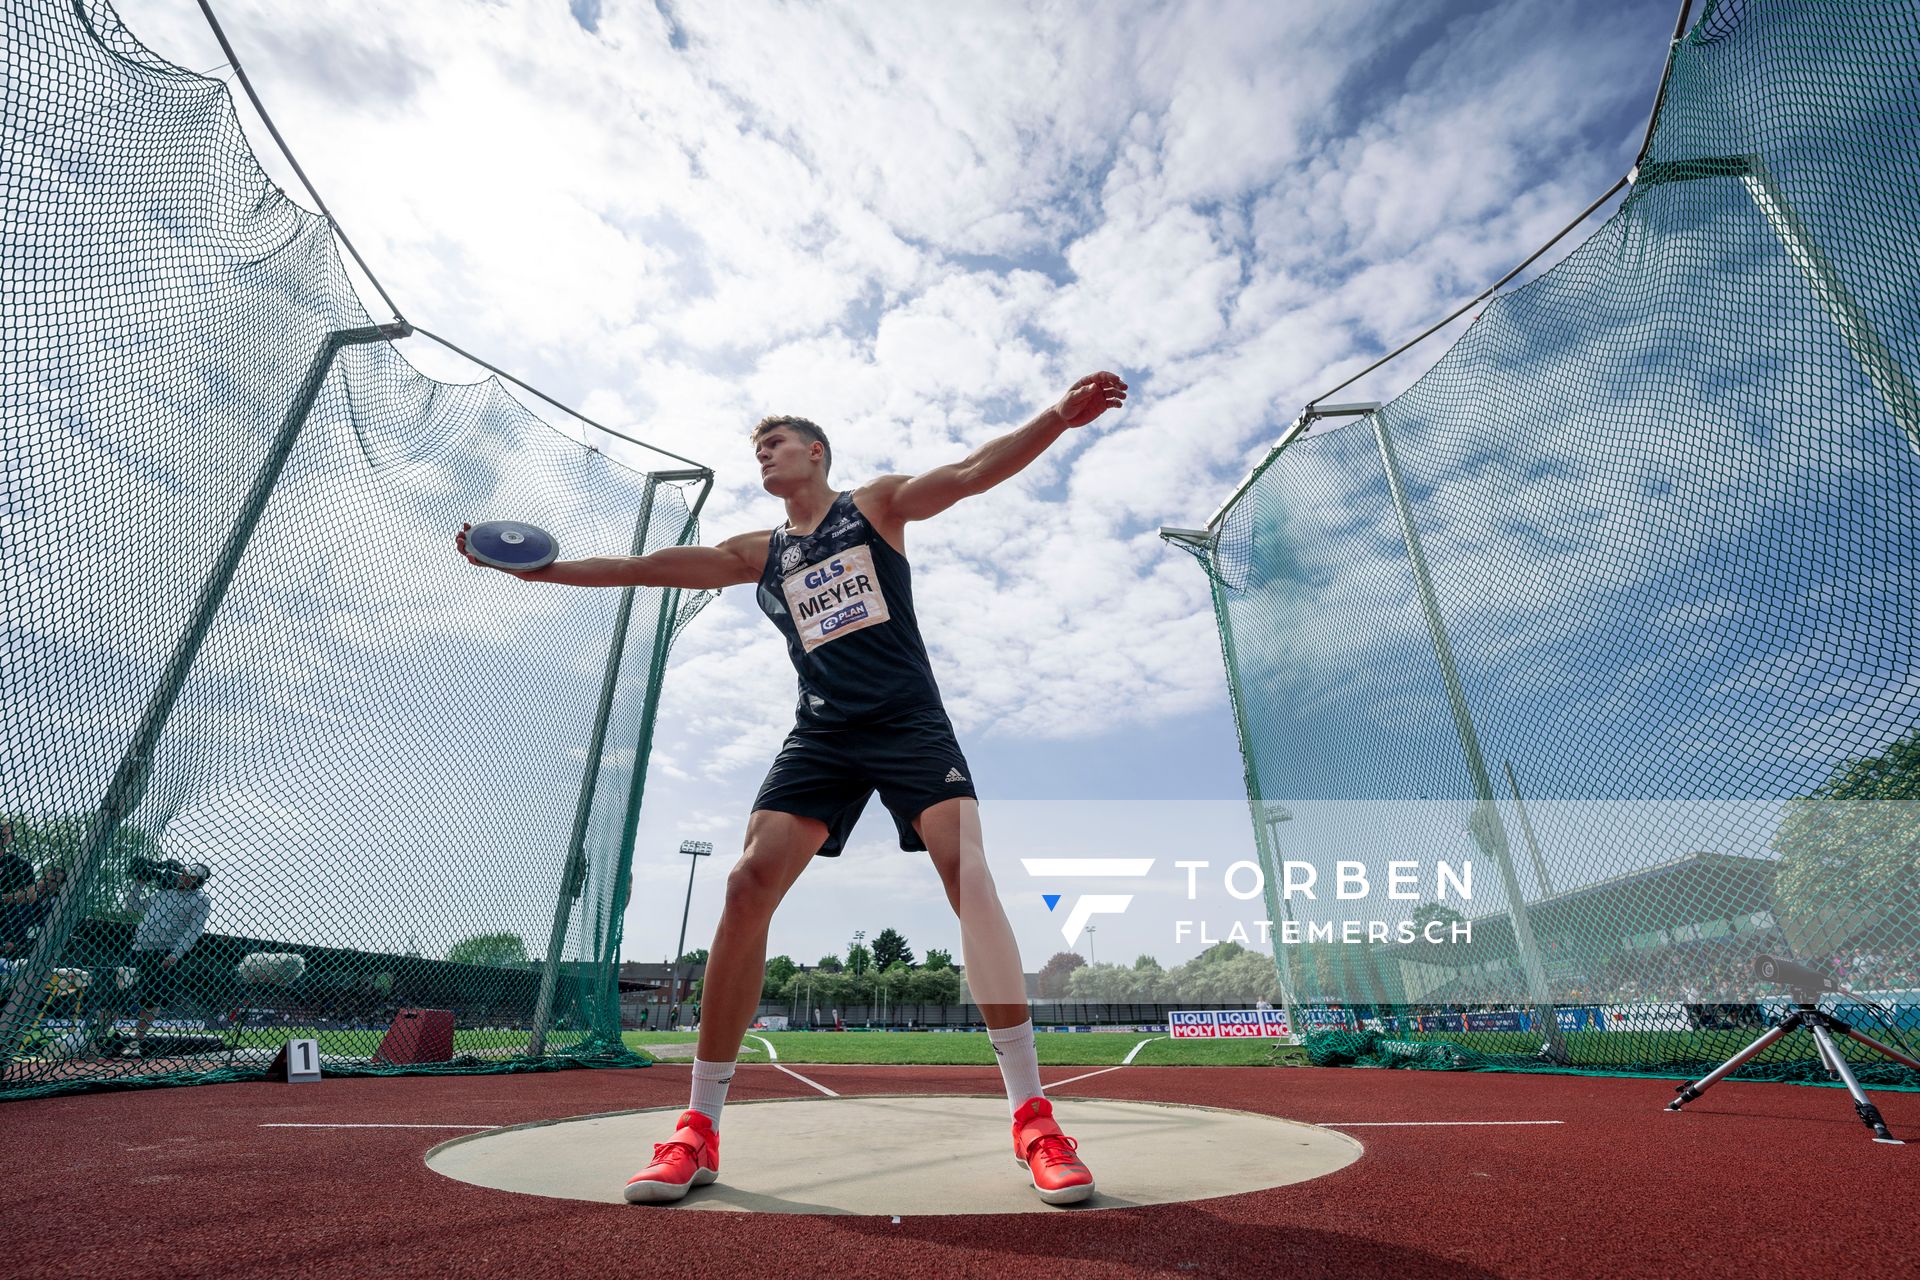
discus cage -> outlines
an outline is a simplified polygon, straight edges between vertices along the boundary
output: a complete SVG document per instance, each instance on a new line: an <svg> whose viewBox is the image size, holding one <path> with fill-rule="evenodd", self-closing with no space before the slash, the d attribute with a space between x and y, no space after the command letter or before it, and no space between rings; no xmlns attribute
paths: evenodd
<svg viewBox="0 0 1920 1280"><path fill-rule="evenodd" d="M1319 1063L1691 1074L1726 1059L1792 1011L1790 994L1755 975L1757 954L1797 956L1848 988L1826 1006L1909 1052L1920 1039L1920 397L1920 15L1908 4L1722 0L1681 16L1636 166L1565 233L1624 188L1627 197L1591 236L1527 284L1500 293L1517 271L1414 341L1476 307L1471 325L1413 386L1384 403L1330 401L1403 347L1307 405L1203 528L1162 530L1208 573L1274 936L1275 983ZM1366 912L1416 936L1343 935L1354 904L1282 894L1289 864L1330 884L1340 861L1475 864L1481 875L1471 901L1367 899ZM1828 1079L1810 1037L1773 1044L1739 1070L1743 1078ZM1914 1072L1848 1046L1861 1080L1920 1087Z"/></svg>
<svg viewBox="0 0 1920 1280"><path fill-rule="evenodd" d="M712 472L664 450L661 470L637 471L539 418L505 384L563 406L502 371L474 385L439 382L410 367L394 344L427 331L368 317L338 250L352 247L313 192L312 213L276 186L249 146L226 83L172 64L141 44L104 0L5 0L9 82L0 114L4 217L0 217L0 412L5 418L0 570L6 640L0 806L11 840L0 854L0 1099L123 1085L258 1078L288 1039L315 1039L326 1073L523 1070L643 1062L621 1045L616 974L635 834L668 652L707 594L647 589L582 591L532 585L465 563L452 544L463 521L512 516L552 530L569 557L692 543Z"/></svg>

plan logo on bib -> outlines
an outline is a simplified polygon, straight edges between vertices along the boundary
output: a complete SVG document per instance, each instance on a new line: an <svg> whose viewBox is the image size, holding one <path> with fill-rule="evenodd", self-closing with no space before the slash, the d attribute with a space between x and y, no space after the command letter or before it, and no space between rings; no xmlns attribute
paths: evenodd
<svg viewBox="0 0 1920 1280"><path fill-rule="evenodd" d="M1022 863L1029 875L1039 879L1087 879L1140 878L1149 875L1155 859L1103 858L1064 858L1021 858ZM1069 946L1076 945L1088 922L1096 914L1122 914L1134 898L1132 894L1086 894L1074 900L1063 923L1061 931ZM1042 894L1050 912L1056 908L1064 894Z"/></svg>

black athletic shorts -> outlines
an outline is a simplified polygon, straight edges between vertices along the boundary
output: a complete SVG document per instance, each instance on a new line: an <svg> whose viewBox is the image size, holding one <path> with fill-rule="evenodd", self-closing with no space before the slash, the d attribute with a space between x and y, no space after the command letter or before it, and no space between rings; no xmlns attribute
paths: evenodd
<svg viewBox="0 0 1920 1280"><path fill-rule="evenodd" d="M817 819L828 825L828 837L818 853L822 856L837 856L875 790L895 821L903 851L925 851L927 847L912 827L915 819L932 805L957 797L976 797L969 768L945 711L937 706L909 712L883 722L831 727L796 725L781 748L753 804L754 810L771 810Z"/></svg>
<svg viewBox="0 0 1920 1280"><path fill-rule="evenodd" d="M138 975L135 993L140 1008L150 1008L175 1000L180 987L180 961L170 968L163 964L170 952L162 950L134 950L128 958Z"/></svg>

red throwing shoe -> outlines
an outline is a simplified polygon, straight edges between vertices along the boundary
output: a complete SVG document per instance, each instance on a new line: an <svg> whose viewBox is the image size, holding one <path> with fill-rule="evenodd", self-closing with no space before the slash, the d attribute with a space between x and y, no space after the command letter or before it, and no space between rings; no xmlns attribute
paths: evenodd
<svg viewBox="0 0 1920 1280"><path fill-rule="evenodd" d="M719 1156L718 1135L705 1113L690 1110L681 1114L671 1140L655 1145L652 1162L626 1183L624 1195L628 1203L665 1203L681 1200L692 1186L706 1185L717 1179Z"/></svg>
<svg viewBox="0 0 1920 1280"><path fill-rule="evenodd" d="M1057 1205L1075 1203L1087 1199L1095 1190L1093 1175L1075 1153L1077 1142L1063 1133L1052 1117L1051 1103L1043 1097L1034 1097L1021 1106L1013 1117L1012 1132L1016 1161L1030 1169L1033 1187L1045 1202Z"/></svg>

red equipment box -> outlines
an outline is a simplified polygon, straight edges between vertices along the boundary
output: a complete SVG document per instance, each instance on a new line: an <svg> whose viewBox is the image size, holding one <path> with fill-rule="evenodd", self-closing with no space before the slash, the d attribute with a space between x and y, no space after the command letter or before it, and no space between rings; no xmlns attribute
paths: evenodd
<svg viewBox="0 0 1920 1280"><path fill-rule="evenodd" d="M395 1065L448 1062L452 1059L453 1039L453 1012L445 1009L402 1009L396 1014L375 1055L375 1060Z"/></svg>

